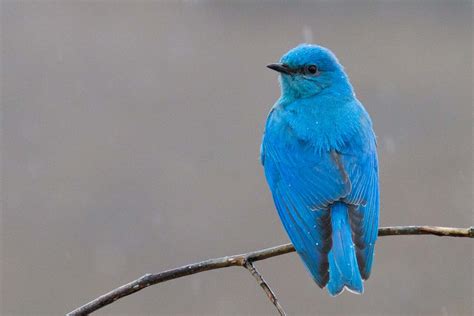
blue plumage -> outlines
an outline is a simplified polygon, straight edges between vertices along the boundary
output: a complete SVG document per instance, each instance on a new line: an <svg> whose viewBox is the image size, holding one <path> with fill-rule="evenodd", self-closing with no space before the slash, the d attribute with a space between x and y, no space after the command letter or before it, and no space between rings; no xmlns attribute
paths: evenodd
<svg viewBox="0 0 474 316"><path fill-rule="evenodd" d="M370 118L362 105L356 98L348 78L335 56L328 50L320 46L304 44L293 49L283 56L280 63L267 66L280 72L281 96L272 109L268 117L261 149L261 159L277 210L288 235L316 283L322 288L326 286L331 295L338 295L345 287L356 293L363 293L363 282L370 274L378 228L379 200L376 143Z"/></svg>

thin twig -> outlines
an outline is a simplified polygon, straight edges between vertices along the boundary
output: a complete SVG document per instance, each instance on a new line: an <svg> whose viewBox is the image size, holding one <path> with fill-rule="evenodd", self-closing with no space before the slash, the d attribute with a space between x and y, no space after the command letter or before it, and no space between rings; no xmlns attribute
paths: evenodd
<svg viewBox="0 0 474 316"><path fill-rule="evenodd" d="M245 264L245 268L250 272L264 291L269 299L276 308L280 315L281 316L286 316L286 314L283 308L280 304L277 298L270 287L267 283L263 278L263 277L258 271L255 267L252 262L248 261Z"/></svg>
<svg viewBox="0 0 474 316"><path fill-rule="evenodd" d="M152 285L178 278L206 271L234 266L246 267L247 262L251 263L296 251L291 243L247 253L206 260L201 262L191 264L154 274L147 274L134 281L119 287L95 299L67 314L69 316L87 315L116 301L121 298L132 294ZM427 226L396 226L394 227L383 227L379 229L379 236L414 235L430 235L454 237L461 237L474 238L474 227L466 228L458 228Z"/></svg>

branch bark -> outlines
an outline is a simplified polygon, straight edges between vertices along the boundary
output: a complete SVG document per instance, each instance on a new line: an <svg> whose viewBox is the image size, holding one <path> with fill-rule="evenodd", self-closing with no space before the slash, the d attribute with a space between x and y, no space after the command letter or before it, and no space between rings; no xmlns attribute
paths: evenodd
<svg viewBox="0 0 474 316"><path fill-rule="evenodd" d="M270 287L253 265L254 262L289 253L296 251L291 243L273 247L242 254L222 257L203 261L168 270L154 274L147 274L131 282L121 286L97 298L67 314L69 316L87 315L116 301L121 298L132 294L152 285L178 278L206 271L235 266L243 267L251 273L265 292L280 314L285 315L284 311ZM429 235L453 237L461 237L474 238L474 227L466 228L459 228L428 226L395 226L393 227L380 227L377 235L381 236L418 235Z"/></svg>
<svg viewBox="0 0 474 316"><path fill-rule="evenodd" d="M274 293L262 276L255 267L251 261L247 261L245 264L245 268L249 271L256 280L257 282L262 288L266 294L269 299L275 307L277 310L280 316L286 316L286 314L283 308L280 304Z"/></svg>

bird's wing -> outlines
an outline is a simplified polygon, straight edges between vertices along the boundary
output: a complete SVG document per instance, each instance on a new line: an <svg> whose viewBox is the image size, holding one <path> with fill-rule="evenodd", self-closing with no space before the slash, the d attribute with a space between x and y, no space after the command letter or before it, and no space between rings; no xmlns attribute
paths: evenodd
<svg viewBox="0 0 474 316"><path fill-rule="evenodd" d="M330 153L317 154L309 144L301 143L291 148L284 148L279 144L273 143L271 139L266 139L262 148L265 172L276 206L283 224L292 242L318 285L323 288L328 282L328 253L331 248L331 226L329 213L327 209L329 205L350 193L350 183L347 177L343 177L334 159L334 155Z"/></svg>
<svg viewBox="0 0 474 316"><path fill-rule="evenodd" d="M372 263L374 247L378 232L379 202L378 169L378 163L375 138L371 126L367 126L362 134L349 141L341 150L340 155L344 168L348 175L352 186L352 190L344 199L345 202L351 205L349 213L358 262L359 268L363 279L367 279L370 274ZM364 124L371 124L368 120Z"/></svg>

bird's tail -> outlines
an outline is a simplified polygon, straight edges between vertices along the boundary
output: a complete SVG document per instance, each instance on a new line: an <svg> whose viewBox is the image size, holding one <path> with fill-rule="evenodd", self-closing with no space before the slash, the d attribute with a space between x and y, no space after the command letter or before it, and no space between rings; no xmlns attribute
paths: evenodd
<svg viewBox="0 0 474 316"><path fill-rule="evenodd" d="M363 284L358 265L354 244L352 238L352 234L347 205L338 201L331 208L332 242L332 247L328 255L329 263L329 280L327 288L330 295L335 296L341 293L345 287L351 291L359 294L363 293Z"/></svg>

